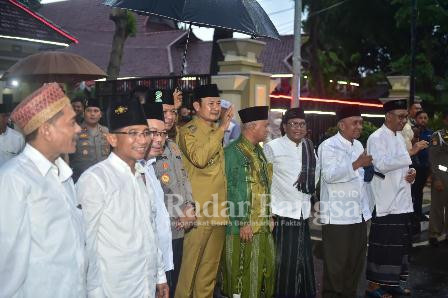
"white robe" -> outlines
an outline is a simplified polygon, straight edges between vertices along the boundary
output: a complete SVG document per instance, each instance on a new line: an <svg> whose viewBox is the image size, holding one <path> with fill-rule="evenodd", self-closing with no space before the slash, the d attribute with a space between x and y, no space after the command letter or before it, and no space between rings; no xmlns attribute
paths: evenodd
<svg viewBox="0 0 448 298"><path fill-rule="evenodd" d="M0 297L34 297L42 298L51 297L78 298L86 296L86 274L87 262L85 252L85 235L81 210L77 208L71 168L60 158L53 163L49 162L38 150L27 144L23 152L5 164L0 170Z"/></svg>
<svg viewBox="0 0 448 298"><path fill-rule="evenodd" d="M152 220L151 207L153 203L154 193L148 193L143 180L143 171L136 171L134 175L128 165L115 154L111 153L107 159L93 166L82 174L76 185L77 192L82 208L86 225L87 251L89 259L88 280L88 297L155 297L156 284L165 283L166 279L161 252L159 248Z"/></svg>
<svg viewBox="0 0 448 298"><path fill-rule="evenodd" d="M364 170L362 167L354 171L352 163L363 153L364 149L361 143L356 139L352 143L346 139L338 132L336 135L325 140L319 147L318 153L321 172L320 210L319 215L323 224L334 224L345 225L359 223L364 219L366 221L370 219L373 208L373 201L370 205L370 200L367 190L367 184L364 180Z"/></svg>
<svg viewBox="0 0 448 298"><path fill-rule="evenodd" d="M413 206L411 194L411 184L404 180L409 170L409 167L412 163L411 159L407 150L404 138L400 133L393 133L390 129L383 125L370 136L367 143L367 150L368 154L372 155L375 171L380 172L386 176L383 180L375 174L370 184L370 190L374 198L376 207L376 215L379 217L391 214L400 214L413 212Z"/></svg>

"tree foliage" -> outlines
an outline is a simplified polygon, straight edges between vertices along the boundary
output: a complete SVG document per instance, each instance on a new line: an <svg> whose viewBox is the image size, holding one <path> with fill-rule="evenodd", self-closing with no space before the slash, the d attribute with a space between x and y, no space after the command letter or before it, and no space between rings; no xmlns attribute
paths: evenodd
<svg viewBox="0 0 448 298"><path fill-rule="evenodd" d="M411 0L375 0L363 1L349 0L341 2L341 0L303 0L304 7L308 12L308 17L304 22L304 31L310 35L310 42L304 46L304 58L308 60L310 64L309 70L311 78L311 92L318 96L326 96L330 91L329 79L337 80L341 79L364 82L371 84L383 79L388 75L408 75L410 71L410 36ZM448 103L448 0L418 0L416 60L416 93L429 103L436 101ZM324 82L323 87L315 83L320 81ZM342 4L330 8L337 3Z"/></svg>

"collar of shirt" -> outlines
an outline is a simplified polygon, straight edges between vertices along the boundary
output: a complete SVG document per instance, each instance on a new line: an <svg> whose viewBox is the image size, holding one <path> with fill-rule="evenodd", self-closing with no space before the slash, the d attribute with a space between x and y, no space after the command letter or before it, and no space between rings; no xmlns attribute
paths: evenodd
<svg viewBox="0 0 448 298"><path fill-rule="evenodd" d="M138 162L135 163L135 173L132 173L131 169L128 164L124 161L118 156L115 153L111 152L108 158L111 162L111 163L114 167L122 172L127 172L131 174L133 176L137 177L143 173L144 173L144 167Z"/></svg>
<svg viewBox="0 0 448 298"><path fill-rule="evenodd" d="M44 155L32 146L30 144L26 144L23 153L26 156L35 164L39 171L43 176L46 176L50 170L55 170L56 174L61 182L63 182L67 180L71 177L73 173L71 169L65 162L62 158L56 159L54 164L49 161Z"/></svg>
<svg viewBox="0 0 448 298"><path fill-rule="evenodd" d="M155 157L153 157L147 160L143 160L142 159L141 164L144 165L145 168L148 167L152 166L156 161L158 159Z"/></svg>
<svg viewBox="0 0 448 298"><path fill-rule="evenodd" d="M217 128L216 124L214 124L211 126L204 120L197 116L195 116L194 120L200 130L202 130L205 134L209 134L208 133L216 130Z"/></svg>
<svg viewBox="0 0 448 298"><path fill-rule="evenodd" d="M288 145L294 147L298 147L302 144L302 140L298 143L296 143L290 139L289 138L286 134L283 136L282 137L283 141Z"/></svg>
<svg viewBox="0 0 448 298"><path fill-rule="evenodd" d="M396 136L397 134L390 129L384 124L383 124L381 128L388 134L391 136Z"/></svg>
<svg viewBox="0 0 448 298"><path fill-rule="evenodd" d="M242 135L241 136L241 141L242 143L253 151L257 150L256 149L256 146L253 144Z"/></svg>
<svg viewBox="0 0 448 298"><path fill-rule="evenodd" d="M350 147L353 146L353 143L348 140L341 135L339 131L336 135L337 138L344 144Z"/></svg>

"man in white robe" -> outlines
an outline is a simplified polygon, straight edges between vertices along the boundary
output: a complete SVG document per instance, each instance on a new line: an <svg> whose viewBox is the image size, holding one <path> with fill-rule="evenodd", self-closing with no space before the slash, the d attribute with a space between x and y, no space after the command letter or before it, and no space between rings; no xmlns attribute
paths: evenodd
<svg viewBox="0 0 448 298"><path fill-rule="evenodd" d="M370 184L370 189L375 202L376 213L373 217L369 238L369 243L366 273L368 284L367 292L371 295L375 295L383 297L392 297L389 295L410 295L410 290L406 288L406 282L408 277L409 251L412 244L412 231L411 216L413 212L413 206L411 194L411 184L414 180L416 173L414 169L410 169L411 162L410 153L414 154L428 146L426 141L416 142L408 152L404 138L400 133L407 122L408 113L406 99L386 102L383 107L386 115L384 124L369 137L367 144L367 152L372 156L375 174Z"/></svg>
<svg viewBox="0 0 448 298"><path fill-rule="evenodd" d="M169 292L166 280L161 252L157 241L153 214L154 194L145 187L144 167L136 161L143 159L152 139L140 103L134 99L127 104L118 104L112 105L110 116L109 132L107 138L113 149L109 157L105 160L93 166L82 174L76 185L78 196L81 204L86 225L86 231L87 251L89 259L88 279L87 288L89 297L107 297L111 298L138 297L158 297L168 298Z"/></svg>
<svg viewBox="0 0 448 298"><path fill-rule="evenodd" d="M12 119L26 135L27 144L23 152L3 165L0 172L0 297L17 298L35 297L44 298L56 297L73 298L86 297L86 280L85 235L81 210L77 208L77 204L71 169L60 156L61 154L72 153L76 150L76 134L81 130L74 119L76 115L71 106L69 101L57 83L50 83L43 86L27 97L16 107L11 116Z"/></svg>
<svg viewBox="0 0 448 298"><path fill-rule="evenodd" d="M146 103L144 106L144 110L147 120L149 129L152 133L152 141L147 152L145 164L145 169L146 187L151 189L155 194L154 201L156 234L161 249L164 262L164 269L166 273L174 269L173 259L172 240L171 226L170 217L164 202L164 193L159 180L158 180L153 166L156 161L156 157L163 153L164 146L167 135L163 115L163 108L161 103L154 103L150 104ZM174 289L170 289L170 291L174 291Z"/></svg>
<svg viewBox="0 0 448 298"><path fill-rule="evenodd" d="M366 188L364 167L372 166L372 157L366 154L362 145L357 139L361 136L363 120L360 113L359 107L348 105L337 112L339 133L324 141L319 147L318 153L321 170L320 213L321 220L323 224L322 229L324 265L323 290L322 297L327 298L339 297L350 298L356 298L358 283L364 268L367 246L367 222L371 217L369 198Z"/></svg>

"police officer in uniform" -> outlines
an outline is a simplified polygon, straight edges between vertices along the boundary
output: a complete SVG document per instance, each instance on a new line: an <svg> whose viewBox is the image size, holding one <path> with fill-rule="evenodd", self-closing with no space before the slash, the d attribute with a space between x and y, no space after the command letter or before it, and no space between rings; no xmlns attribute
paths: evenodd
<svg viewBox="0 0 448 298"><path fill-rule="evenodd" d="M108 128L99 124L102 114L98 99L89 99L86 103L84 113L84 120L81 126L81 131L77 136L77 148L75 153L70 155L70 165L73 170L73 178L75 183L82 173L91 166L107 158L110 152L110 146L106 138L106 134L109 132Z"/></svg>
<svg viewBox="0 0 448 298"><path fill-rule="evenodd" d="M443 118L444 128L435 132L432 137L432 143L429 149L429 157L432 175L431 196L430 216L429 225L429 243L433 246L438 246L438 237L439 237L448 232L448 111L444 111Z"/></svg>
<svg viewBox="0 0 448 298"><path fill-rule="evenodd" d="M179 148L173 139L167 138L164 142L163 153L156 157L156 161L153 165L155 170L156 175L162 187L164 194L164 202L171 220L172 246L174 269L167 272L167 278L170 289L170 296L174 297L176 287L183 255L183 245L184 233L189 230L196 219L194 211L194 204L192 196L192 191L190 182L182 161L181 153ZM170 90L152 90L147 94L146 101L148 103L162 104L164 115L165 131L171 131L175 125L176 111L173 95L176 95Z"/></svg>

